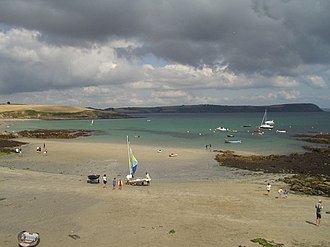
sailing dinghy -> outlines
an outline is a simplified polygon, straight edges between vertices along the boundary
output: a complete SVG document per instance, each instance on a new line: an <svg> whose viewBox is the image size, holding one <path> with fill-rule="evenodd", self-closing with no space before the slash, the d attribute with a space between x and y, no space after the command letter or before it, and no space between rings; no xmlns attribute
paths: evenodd
<svg viewBox="0 0 330 247"><path fill-rule="evenodd" d="M138 161L135 157L132 151L129 140L128 136L127 135L128 154L128 159L129 171L130 171L129 175L126 176L126 184L131 185L150 185L151 178L150 177L148 173L147 174L146 178L135 178L134 176L137 170Z"/></svg>

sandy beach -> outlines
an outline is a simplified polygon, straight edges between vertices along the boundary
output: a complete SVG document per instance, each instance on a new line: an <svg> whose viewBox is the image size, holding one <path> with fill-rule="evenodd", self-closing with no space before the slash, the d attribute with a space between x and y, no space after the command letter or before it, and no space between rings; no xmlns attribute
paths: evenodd
<svg viewBox="0 0 330 247"><path fill-rule="evenodd" d="M39 246L107 246L120 245L155 246L261 246L249 240L260 238L290 246L330 246L330 214L325 213L329 210L330 200L323 197L324 210L322 216L321 226L315 226L315 213L314 206L319 197L300 195L290 193L287 199L278 198L277 189L287 187L277 180L281 175L250 173L238 178L225 179L207 178L208 174L195 177L198 172L196 164L200 164L199 173L215 169L214 153L203 150L164 148L160 154L154 147L134 146L134 152L140 163L138 175L143 175L145 171L149 171L153 180L150 186L124 186L122 190L111 190L111 180L114 176L124 178L127 173L127 149L125 144L110 144L67 141L49 141L30 139L25 141L31 144L24 146L22 156L12 154L0 158L1 165L0 170L0 246L17 246L17 233L23 230L40 232L41 240ZM86 184L86 176L92 173L107 174L110 181L107 188L102 188L101 184ZM35 148L44 144L48 150L48 156L37 153ZM267 196L266 185L269 181L272 185L272 191ZM167 157L172 151L180 154L175 158ZM236 172L232 168L225 172ZM190 165L194 169L189 173Z"/></svg>

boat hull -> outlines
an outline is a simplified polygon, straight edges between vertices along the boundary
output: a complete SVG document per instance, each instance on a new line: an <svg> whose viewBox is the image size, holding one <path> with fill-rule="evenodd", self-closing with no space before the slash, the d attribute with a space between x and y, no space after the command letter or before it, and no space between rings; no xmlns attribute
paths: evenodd
<svg viewBox="0 0 330 247"><path fill-rule="evenodd" d="M243 142L240 140L227 140L226 138L225 143L230 143L235 144Z"/></svg>
<svg viewBox="0 0 330 247"><path fill-rule="evenodd" d="M274 126L270 125L262 125L258 128L262 129L266 129L271 130L275 127Z"/></svg>

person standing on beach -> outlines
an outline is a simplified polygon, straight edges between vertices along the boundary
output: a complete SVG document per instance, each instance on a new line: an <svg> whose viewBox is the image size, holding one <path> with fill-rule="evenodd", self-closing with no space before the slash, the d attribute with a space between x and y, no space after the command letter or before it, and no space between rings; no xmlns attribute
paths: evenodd
<svg viewBox="0 0 330 247"><path fill-rule="evenodd" d="M268 194L270 193L271 187L270 183L268 183L266 187Z"/></svg>
<svg viewBox="0 0 330 247"><path fill-rule="evenodd" d="M119 190L121 190L123 185L122 179L119 179L118 182L118 186Z"/></svg>
<svg viewBox="0 0 330 247"><path fill-rule="evenodd" d="M319 200L317 204L315 205L316 211L316 225L318 226L320 225L321 217L321 212L323 208L322 201L323 200Z"/></svg>
<svg viewBox="0 0 330 247"><path fill-rule="evenodd" d="M105 188L107 183L107 177L105 173L103 176L103 188Z"/></svg>
<svg viewBox="0 0 330 247"><path fill-rule="evenodd" d="M114 177L112 182L113 186L113 190L115 190L116 186L117 181L116 183L116 177Z"/></svg>

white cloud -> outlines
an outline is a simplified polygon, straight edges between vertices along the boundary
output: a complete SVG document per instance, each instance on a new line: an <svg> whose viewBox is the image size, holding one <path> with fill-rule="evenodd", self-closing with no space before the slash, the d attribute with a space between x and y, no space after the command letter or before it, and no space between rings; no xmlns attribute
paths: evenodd
<svg viewBox="0 0 330 247"><path fill-rule="evenodd" d="M76 45L57 45L48 43L44 38L41 32L15 28L7 31L0 31L0 94L5 95L9 99L3 100L21 103L30 103L67 104L95 106L99 107L139 105L144 106L152 105L197 104L239 104L238 100L251 104L258 102L288 102L304 98L304 93L300 90L301 84L298 77L282 76L266 76L258 73L246 74L230 70L230 66L221 62L213 66L205 64L197 67L185 64L171 63L161 66L154 66L150 64L143 64L133 54L130 58L117 55L117 49L123 49L129 52L133 47L137 48L142 45L134 40L120 39L116 40L110 39L102 42L86 43L82 46ZM306 78L310 85L319 88L326 88L327 84L323 77L315 75ZM247 97L244 96L249 89L255 93ZM324 100L325 96L319 95L320 100ZM232 91L236 93L227 93Z"/></svg>
<svg viewBox="0 0 330 247"><path fill-rule="evenodd" d="M189 93L178 90L168 90L170 91L154 92L150 95L153 97L160 98L176 98L187 97Z"/></svg>
<svg viewBox="0 0 330 247"><path fill-rule="evenodd" d="M286 76L277 76L270 78L274 87L289 88L297 87L299 86L299 82L294 79L291 78Z"/></svg>
<svg viewBox="0 0 330 247"><path fill-rule="evenodd" d="M324 79L320 76L312 75L314 76L310 76L307 78L312 86L320 88L326 88L327 85Z"/></svg>

